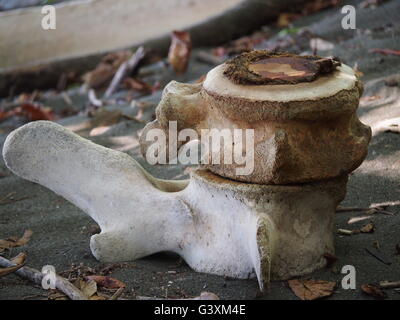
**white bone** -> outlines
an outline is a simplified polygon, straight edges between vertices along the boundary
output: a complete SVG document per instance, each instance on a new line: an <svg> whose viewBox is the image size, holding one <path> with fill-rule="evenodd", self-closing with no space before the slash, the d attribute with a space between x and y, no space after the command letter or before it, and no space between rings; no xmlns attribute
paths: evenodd
<svg viewBox="0 0 400 320"><path fill-rule="evenodd" d="M282 279L311 272L325 264L323 254L327 252L333 253L333 218L336 206L344 198L347 176L323 182L295 186L273 186L241 183L222 178L204 170L199 170L192 174L190 181L169 181L157 179L148 174L136 161L126 154L97 145L52 122L38 121L26 125L9 134L4 146L3 155L7 166L18 176L45 186L73 203L92 217L101 226L101 233L93 236L90 242L91 250L96 258L103 261L124 261L136 259L161 251L172 251L180 255L194 270L238 278L257 276L261 289L271 278Z"/></svg>

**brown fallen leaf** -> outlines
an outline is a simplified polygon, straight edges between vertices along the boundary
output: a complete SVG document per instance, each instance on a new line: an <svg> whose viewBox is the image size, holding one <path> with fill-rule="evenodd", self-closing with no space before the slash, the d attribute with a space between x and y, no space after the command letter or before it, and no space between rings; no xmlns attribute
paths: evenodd
<svg viewBox="0 0 400 320"><path fill-rule="evenodd" d="M191 38L189 32L179 31L173 31L171 34L171 44L169 49L168 58L168 62L173 68L176 73L180 74L184 73L187 69L191 52L192 46Z"/></svg>
<svg viewBox="0 0 400 320"><path fill-rule="evenodd" d="M7 239L0 239L0 248L4 249L8 249L24 245L29 241L31 237L33 232L30 230L26 230L21 238L17 239L15 237L11 237Z"/></svg>
<svg viewBox="0 0 400 320"><path fill-rule="evenodd" d="M54 120L54 115L51 109L43 107L38 104L29 103L25 103L18 107L14 110L14 114L22 116L26 118L30 121L47 120Z"/></svg>
<svg viewBox="0 0 400 320"><path fill-rule="evenodd" d="M371 222L367 224L360 228L361 233L373 233L375 229L375 227L373 223Z"/></svg>
<svg viewBox="0 0 400 320"><path fill-rule="evenodd" d="M22 252L20 253L15 257L11 259L11 263L12 262L17 265L23 265L25 262L27 256L26 253Z"/></svg>
<svg viewBox="0 0 400 320"><path fill-rule="evenodd" d="M315 0L306 3L302 12L306 15L317 12L332 7L338 6L342 1L340 0Z"/></svg>
<svg viewBox="0 0 400 320"><path fill-rule="evenodd" d="M381 300L386 298L387 296L385 292L376 286L368 284L363 284L365 285L361 285L361 290L366 294L375 298L376 299Z"/></svg>
<svg viewBox="0 0 400 320"><path fill-rule="evenodd" d="M288 281L289 286L292 290L296 296L303 300L313 300L318 299L332 295L336 286L336 282L332 282L321 280L303 280L295 279Z"/></svg>
<svg viewBox="0 0 400 320"><path fill-rule="evenodd" d="M99 286L111 289L117 289L122 287L126 287L126 284L117 279L107 276L91 275L89 276L87 276L86 279L95 281Z"/></svg>
<svg viewBox="0 0 400 320"><path fill-rule="evenodd" d="M336 256L330 253L326 253L322 256L327 260L327 267L329 267L335 263L338 259Z"/></svg>
<svg viewBox="0 0 400 320"><path fill-rule="evenodd" d="M107 84L111 80L118 69L123 63L129 59L131 55L130 51L125 50L122 51L111 53L104 56L100 63L96 67L95 69L91 71L84 74L82 78L85 84L89 88L99 88Z"/></svg>
<svg viewBox="0 0 400 320"><path fill-rule="evenodd" d="M39 104L33 103L24 103L19 106L11 110L7 111L0 111L0 120L3 120L12 116L18 116L26 118L28 121L47 120L54 120L55 118L53 113L51 109L43 107Z"/></svg>
<svg viewBox="0 0 400 320"><path fill-rule="evenodd" d="M293 13L281 13L278 18L277 22L277 26L282 28L286 28L287 27L294 21L298 19L301 15Z"/></svg>
<svg viewBox="0 0 400 320"><path fill-rule="evenodd" d="M97 284L94 280L90 279L87 281L80 280L79 283L79 285L80 289L84 295L88 298L90 298L95 294L97 293Z"/></svg>
<svg viewBox="0 0 400 320"><path fill-rule="evenodd" d="M142 80L135 78L126 78L124 81L124 85L129 89L145 93L151 93L154 91L152 86Z"/></svg>

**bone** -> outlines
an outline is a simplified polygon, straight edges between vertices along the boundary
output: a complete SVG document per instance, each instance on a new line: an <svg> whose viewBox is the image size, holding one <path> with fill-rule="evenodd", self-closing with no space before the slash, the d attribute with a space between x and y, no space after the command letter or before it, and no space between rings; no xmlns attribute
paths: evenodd
<svg viewBox="0 0 400 320"><path fill-rule="evenodd" d="M254 139L252 144L243 144L242 154L246 154L250 160L252 170L242 170L243 164L229 161L221 161L217 163L201 163L204 167L219 175L233 180L261 184L272 184L281 185L306 183L335 178L353 171L360 165L367 155L367 147L371 137L371 129L359 121L356 112L363 86L351 68L343 64L332 73L322 75L314 81L294 84L266 85L239 85L227 77L225 72L230 64L224 63L208 72L204 82L199 84L186 84L173 81L164 88L162 98L156 110L157 119L144 128L143 136L157 127L168 133L170 122L176 122L178 131L187 128L195 130L200 137L203 130L254 130ZM222 153L230 153L235 143L223 140L224 145L215 151ZM143 156L148 149L143 137L141 141Z"/></svg>
<svg viewBox="0 0 400 320"><path fill-rule="evenodd" d="M93 236L90 242L92 252L97 259L108 262L134 260L160 251L170 251L179 254L194 270L237 278L248 278L257 277L260 288L264 289L271 279L284 279L305 274L325 265L324 252L333 253L333 219L336 206L344 198L347 176L306 185L280 186L250 184L232 181L218 176L206 170L196 170L188 181L167 181L154 178L133 159L126 154L99 146L82 138L59 125L44 121L37 121L17 129L8 136L3 149L3 156L8 167L18 176L43 185L75 204L95 220L101 226L101 233Z"/></svg>

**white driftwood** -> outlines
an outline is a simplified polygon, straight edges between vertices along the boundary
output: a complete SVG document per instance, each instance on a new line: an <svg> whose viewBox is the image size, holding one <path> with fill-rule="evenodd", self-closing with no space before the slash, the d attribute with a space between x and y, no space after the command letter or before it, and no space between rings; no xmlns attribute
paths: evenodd
<svg viewBox="0 0 400 320"><path fill-rule="evenodd" d="M103 97L105 99L107 99L114 93L125 76L135 68L144 56L145 52L143 47L139 47L129 60L123 63L119 68L113 78Z"/></svg>
<svg viewBox="0 0 400 320"><path fill-rule="evenodd" d="M400 281L396 281L392 282L388 281L381 281L379 284L380 287L385 289L394 288L400 288Z"/></svg>
<svg viewBox="0 0 400 320"><path fill-rule="evenodd" d="M66 279L57 275L56 276L56 284L55 282L56 289L60 290L72 300L87 300L87 297L77 288ZM14 272L14 273L23 278L31 281L36 284L41 285L43 277L43 274L39 271L33 268L25 266ZM16 265L4 257L0 257L0 266L5 267L12 267Z"/></svg>
<svg viewBox="0 0 400 320"><path fill-rule="evenodd" d="M326 264L323 253L334 251L333 238L333 220L335 209L345 194L346 177L311 184L288 186L275 186L240 183L219 177L207 171L199 170L193 173L190 181L167 181L154 178L148 173L132 158L126 154L97 145L52 122L39 121L28 124L9 134L4 146L3 155L7 166L18 176L43 185L70 201L90 215L101 226L101 233L92 236L90 244L93 255L101 261L125 261L137 259L161 251L177 252L194 270L237 278L246 278L257 276L261 288L271 279L283 279L308 273Z"/></svg>
<svg viewBox="0 0 400 320"><path fill-rule="evenodd" d="M222 13L240 3L243 0L169 0L167 4L164 0L117 0L83 0L63 3L56 5L56 30L43 30L41 22L45 15L41 11L41 7L36 7L0 13L0 38L4 41L0 42L0 67L10 67L40 62L44 60L53 60L61 57L68 58L87 55L139 45L147 40L152 39L168 34L172 30L186 28L202 22L208 18Z"/></svg>

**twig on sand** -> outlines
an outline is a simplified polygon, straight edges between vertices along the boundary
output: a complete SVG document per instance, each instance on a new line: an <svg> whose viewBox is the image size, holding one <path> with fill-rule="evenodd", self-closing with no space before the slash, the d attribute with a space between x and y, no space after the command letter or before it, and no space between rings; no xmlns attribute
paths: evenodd
<svg viewBox="0 0 400 320"><path fill-rule="evenodd" d="M372 248L365 248L366 252L368 253L379 261L387 265L391 265L392 262L387 259L384 255L377 250Z"/></svg>
<svg viewBox="0 0 400 320"><path fill-rule="evenodd" d="M103 97L103 99L108 99L116 90L123 78L135 68L143 58L145 55L145 51L143 47L141 45L136 51L129 60L123 63L119 68L115 74L112 80Z"/></svg>
<svg viewBox="0 0 400 320"><path fill-rule="evenodd" d="M66 295L72 300L88 300L88 298L78 289L66 279L60 276L55 275L56 279L55 287ZM21 277L29 280L36 284L41 285L44 274L37 270L26 266L19 269L14 273ZM9 260L3 257L0 257L0 266L8 268L16 265Z"/></svg>
<svg viewBox="0 0 400 320"><path fill-rule="evenodd" d="M92 89L90 89L88 93L88 98L91 104L96 107L99 108L103 106L103 104L102 100L98 99L94 90Z"/></svg>
<svg viewBox="0 0 400 320"><path fill-rule="evenodd" d="M112 296L110 299L111 300L116 300L120 297L123 292L125 288L126 287L120 287Z"/></svg>
<svg viewBox="0 0 400 320"><path fill-rule="evenodd" d="M372 205L371 206L367 208L361 207L340 207L342 206L337 207L336 212L367 212L372 214L376 213L380 213L388 215L394 215L394 213L384 210L384 206Z"/></svg>
<svg viewBox="0 0 400 320"><path fill-rule="evenodd" d="M381 281L379 284L380 287L385 289L396 288L400 288L400 281L388 282L390 281Z"/></svg>

